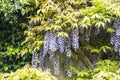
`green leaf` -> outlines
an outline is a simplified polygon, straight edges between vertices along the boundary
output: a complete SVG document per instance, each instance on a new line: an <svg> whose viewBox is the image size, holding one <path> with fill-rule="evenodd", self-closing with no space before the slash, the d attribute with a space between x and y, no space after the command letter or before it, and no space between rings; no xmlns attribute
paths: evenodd
<svg viewBox="0 0 120 80"><path fill-rule="evenodd" d="M95 23L96 28L97 27L101 27L105 28L105 23L101 21L97 21L99 22Z"/></svg>
<svg viewBox="0 0 120 80"><path fill-rule="evenodd" d="M99 50L97 49L93 49L92 48L91 53L99 53Z"/></svg>
<svg viewBox="0 0 120 80"><path fill-rule="evenodd" d="M58 36L68 37L69 36L68 33L64 32L58 32L57 35Z"/></svg>
<svg viewBox="0 0 120 80"><path fill-rule="evenodd" d="M116 32L115 31L115 29L111 28L107 28L107 32L110 33Z"/></svg>

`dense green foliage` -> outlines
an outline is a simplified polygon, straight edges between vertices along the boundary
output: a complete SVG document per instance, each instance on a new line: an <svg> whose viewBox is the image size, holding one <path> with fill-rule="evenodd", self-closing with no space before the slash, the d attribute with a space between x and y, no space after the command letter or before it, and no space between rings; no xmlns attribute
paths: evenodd
<svg viewBox="0 0 120 80"><path fill-rule="evenodd" d="M71 78L66 78L66 80L68 79L73 80L71 79L75 80L73 79L80 80L119 80L120 78L120 71L119 66L120 66L119 62L108 60L105 60L97 62L97 67L93 69L89 70L85 70L79 71L76 69L72 67L71 68L75 73L75 75Z"/></svg>
<svg viewBox="0 0 120 80"><path fill-rule="evenodd" d="M24 16L22 16L22 6L20 6L19 1L19 0L15 2L10 0L0 0L0 18L1 16L0 21L0 62L1 60L0 65L0 71L12 71L17 69L23 66L27 63L30 63L31 56L30 54L23 56L21 52L23 51L21 50L26 48L25 47L21 45L23 41L25 36L24 35L24 30L28 29L26 28L28 27L22 26L22 22L26 22L24 21L26 20Z"/></svg>
<svg viewBox="0 0 120 80"><path fill-rule="evenodd" d="M108 60L105 60L97 62L97 67L95 69L89 70L85 70L79 71L76 69L72 67L71 66L71 70L72 70L76 73L72 76L74 77L64 79L67 80L100 80L98 79L103 80L119 80L120 78L120 73L119 66L120 66L119 62ZM32 68L31 69L29 65L24 66L22 69L20 69L16 70L15 72L7 73L0 73L0 79L3 80L49 80L47 79L52 80L58 80L47 71L44 71L44 72L40 69Z"/></svg>
<svg viewBox="0 0 120 80"><path fill-rule="evenodd" d="M0 74L0 80L57 80L55 77L50 74L50 72L46 71L43 72L41 69L32 68L31 69L29 65L25 65L22 69L18 69L17 71L9 73L3 73L5 74L1 73Z"/></svg>
<svg viewBox="0 0 120 80"><path fill-rule="evenodd" d="M115 31L111 28L112 21L118 17L119 17L119 1L109 0L111 1L105 0L81 0L73 1L75 0L69 1L64 1L60 0L56 1L48 0L24 0L18 1L20 0L13 1L7 0L9 1L1 0L0 2L1 4L0 9L1 17L1 27L0 27L2 31L1 32L0 52L4 52L8 55L12 55L19 54L19 53L23 55L30 52L31 53L34 49L34 51L39 50L41 49L43 42L44 35L46 32L47 31L51 30L57 32L58 35L70 36L65 32L67 32L71 30L76 27L84 28L85 29L84 33L87 34L88 34L92 27L92 29L97 31L97 28L103 29L110 33ZM52 20L52 22L48 22L48 18ZM105 46L102 43L100 47ZM84 41L81 41L83 45L84 45ZM5 36L9 34L9 37ZM94 34L90 34L93 36L94 36ZM81 33L83 32L81 31L80 31ZM84 37L83 40L85 40ZM106 46L110 47L107 45L106 45ZM114 7L113 9L111 8Z"/></svg>

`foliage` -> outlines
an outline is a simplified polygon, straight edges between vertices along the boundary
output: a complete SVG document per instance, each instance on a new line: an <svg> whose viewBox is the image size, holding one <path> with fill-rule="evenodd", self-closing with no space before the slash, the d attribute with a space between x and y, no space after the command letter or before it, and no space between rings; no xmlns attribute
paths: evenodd
<svg viewBox="0 0 120 80"><path fill-rule="evenodd" d="M7 0L0 0L0 5L1 3L0 8L0 14L4 15L2 16L1 17L3 21L4 23L4 21L7 22L8 20L8 23L15 24L13 23L17 23L18 15L15 13L20 12L18 11L22 9L22 6L20 6L20 2L17 0L16 1L10 0L5 1Z"/></svg>
<svg viewBox="0 0 120 80"><path fill-rule="evenodd" d="M77 78L75 79L80 80L100 80L98 79L103 80L119 80L120 78L119 70L120 72L119 67L120 66L119 62L108 60L103 60L98 62L97 63L97 67L91 70L85 70L79 71L74 68L70 68L74 71L75 71L76 74L77 72Z"/></svg>
<svg viewBox="0 0 120 80"><path fill-rule="evenodd" d="M30 65L32 56L31 54L27 54L23 56L15 55L6 55L6 53L0 53L0 62L1 60L0 65L0 72L9 72L14 71L19 68L23 67L24 65L29 63Z"/></svg>
<svg viewBox="0 0 120 80"><path fill-rule="evenodd" d="M21 13L22 9L22 7L19 1L20 0L0 0L0 18L1 16L0 21L0 62L1 60L0 65L0 72L8 72L13 71L17 69L22 67L23 66L27 63L30 63L31 54L25 55L24 56L25 51L27 51L25 46L22 46L21 43L23 41L24 37L24 30L26 29L25 25L20 24L26 20ZM23 50L24 48L24 52Z"/></svg>
<svg viewBox="0 0 120 80"><path fill-rule="evenodd" d="M89 29L94 27L97 28L101 28L106 30L109 32L113 32L113 30L110 26L112 25L108 25L108 23L110 24L114 19L116 15L116 17L120 16L115 13L111 13L111 5L115 4L117 10L119 6L117 4L120 2L101 0L88 0L82 1L84 0L80 0L74 1L76 0L68 1L57 1L51 0L47 1L37 0L34 2L30 0L24 0L22 3L23 5L28 7L29 8L24 8L25 14L28 14L29 12L28 19L29 17L28 24L29 27L27 31L25 31L26 38L24 42L22 43L26 44L27 47L31 47L28 49L32 50L31 49L35 51L38 50L40 50L42 46L44 41L43 40L44 35L42 35L46 33L46 31L50 31L48 30L62 34L61 32L67 33L68 32L72 30L73 28L78 27L88 29L83 33L86 33ZM111 47L107 45L106 48ZM105 45L100 46L103 48L104 46ZM105 51L106 52L104 47L103 51ZM38 43L38 45L35 44Z"/></svg>
<svg viewBox="0 0 120 80"><path fill-rule="evenodd" d="M5 1L6 0L1 0L0 2L1 4L0 9L0 13L4 15L5 16L1 16L2 18L1 17L2 24L6 24L8 20L9 21L7 25L4 26L7 31L2 31L2 38L3 38L0 44L2 45L1 48L2 48L1 51L5 51L9 54L14 55L15 52L16 54L16 50L10 51L9 48L17 49L17 53L23 54L27 53L31 53L33 50L36 51L42 49L42 47L44 42L43 40L45 32L50 30L54 32L57 32L58 34L67 35L66 33L73 29L73 28L78 27L88 29L84 31L86 32L91 28L95 27L96 28L100 28L107 29L108 32L114 32L114 30L110 27L108 26L112 26L107 24L110 23L116 18L120 15L116 13L119 13L119 1L109 0L111 1L103 0L76 0L69 1L71 0L66 1L58 0L34 0L36 1L30 0L20 0L13 1L9 0ZM11 33L10 38L8 39L6 39L5 35ZM12 29L11 32L9 32L10 28L8 27L7 29L7 26L11 26ZM4 39L5 39L5 42L3 43L2 43ZM114 6L113 10L112 7L112 6ZM10 42L7 43L7 40L8 41ZM23 34L24 32L24 36ZM25 36L25 40L24 38Z"/></svg>
<svg viewBox="0 0 120 80"><path fill-rule="evenodd" d="M3 52L7 54L8 55L12 55L19 54L20 50L25 47L21 47L21 43L23 38L24 38L23 33L25 29L25 27L21 25L21 22L25 20L24 19L22 15L20 14L19 14L22 8L22 6L20 6L20 4L19 0L14 1L12 0L0 0L0 18L1 16L0 23L0 37L1 35L0 42L0 52Z"/></svg>
<svg viewBox="0 0 120 80"><path fill-rule="evenodd" d="M7 73L2 74L4 73L0 73L0 79L3 80L58 80L53 76L51 75L49 71L43 71L40 69L32 68L28 65L26 65L21 69L17 69L15 72Z"/></svg>

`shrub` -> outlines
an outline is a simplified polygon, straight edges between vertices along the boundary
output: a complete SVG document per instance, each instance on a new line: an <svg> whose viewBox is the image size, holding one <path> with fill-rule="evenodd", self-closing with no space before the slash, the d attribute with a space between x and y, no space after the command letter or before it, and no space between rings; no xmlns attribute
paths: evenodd
<svg viewBox="0 0 120 80"><path fill-rule="evenodd" d="M83 70L78 72L77 70L77 72L75 71L77 73L76 76L76 80L120 80L120 72L119 65L120 67L119 62L115 61L107 60L101 60L103 61L98 61L97 63L97 67L91 70Z"/></svg>
<svg viewBox="0 0 120 80"><path fill-rule="evenodd" d="M25 66L21 69L16 70L15 72L7 73L3 73L5 74L1 73L0 75L0 79L3 80L57 80L57 78L55 78L55 77L51 75L49 71L43 71L39 68L40 69L35 68L31 68L29 67L31 66L27 65Z"/></svg>

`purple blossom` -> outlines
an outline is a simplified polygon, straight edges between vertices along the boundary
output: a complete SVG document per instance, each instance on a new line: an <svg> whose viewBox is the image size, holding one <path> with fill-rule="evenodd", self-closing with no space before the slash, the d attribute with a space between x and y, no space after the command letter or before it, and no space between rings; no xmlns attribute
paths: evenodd
<svg viewBox="0 0 120 80"><path fill-rule="evenodd" d="M63 36L59 36L58 39L58 46L61 53L65 52L64 51L65 42L65 38Z"/></svg>
<svg viewBox="0 0 120 80"><path fill-rule="evenodd" d="M56 56L55 60L54 61L54 73L55 75L59 75L59 56Z"/></svg>
<svg viewBox="0 0 120 80"><path fill-rule="evenodd" d="M49 49L51 52L55 52L58 48L58 46L56 38L57 38L56 34L51 32L49 36Z"/></svg>
<svg viewBox="0 0 120 80"><path fill-rule="evenodd" d="M50 38L50 33L48 31L45 35L44 40L44 47L43 56L44 56L48 53L49 49L49 45L50 41L49 36Z"/></svg>
<svg viewBox="0 0 120 80"><path fill-rule="evenodd" d="M70 38L71 37L67 37L66 39L65 37L65 46L66 56L70 57L72 53L71 51Z"/></svg>
<svg viewBox="0 0 120 80"><path fill-rule="evenodd" d="M73 49L76 51L77 48L78 50L79 46L79 33L78 28L76 28L72 30L71 33L71 41Z"/></svg>

